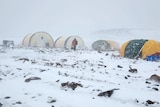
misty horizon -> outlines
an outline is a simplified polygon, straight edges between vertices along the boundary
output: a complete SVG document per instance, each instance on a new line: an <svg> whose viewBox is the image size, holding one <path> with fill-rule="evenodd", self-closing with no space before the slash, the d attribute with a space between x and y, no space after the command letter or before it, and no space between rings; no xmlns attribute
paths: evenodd
<svg viewBox="0 0 160 107"><path fill-rule="evenodd" d="M54 40L61 36L65 36L78 35L83 37L86 39L90 39L90 37L95 37L92 39L99 39L104 38L105 34L98 33L102 35L98 36L91 36L97 32L102 32L102 30L107 31L113 34L115 34L111 32L112 28L116 33L120 28L119 35L124 34L129 30L136 29L137 36L143 36L139 30L146 32L148 29L148 34L145 36L154 36L153 38L159 39L156 35L160 35L159 31L160 29L160 21L159 23L160 15L160 6L159 8L160 0L149 1L151 0L140 0L142 1L134 0L130 1L124 0L93 0L95 1L87 0L88 1L82 0L67 0L69 1L62 0L58 1L52 0L21 0L0 0L0 11L1 15L0 20L0 35L1 41L4 39L11 39L16 40L20 42L25 36L31 33L39 32L40 31L44 31L48 33L52 36ZM136 35L135 32L131 32L131 36L132 34ZM125 33L124 29L127 29ZM151 31L154 34L150 34ZM117 35L112 35L115 36ZM129 35L124 35L127 36ZM106 38L107 40L107 35Z"/></svg>

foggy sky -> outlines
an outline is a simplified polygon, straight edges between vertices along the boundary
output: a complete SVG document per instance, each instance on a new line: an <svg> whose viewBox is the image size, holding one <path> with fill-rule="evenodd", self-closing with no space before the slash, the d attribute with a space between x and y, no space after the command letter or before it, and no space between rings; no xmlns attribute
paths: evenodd
<svg viewBox="0 0 160 107"><path fill-rule="evenodd" d="M0 39L19 37L21 40L25 35L39 31L45 31L52 35L56 37L66 35L68 36L73 35L84 35L89 34L96 31L104 29L117 29L121 28L132 29L160 29L160 0L0 0Z"/></svg>

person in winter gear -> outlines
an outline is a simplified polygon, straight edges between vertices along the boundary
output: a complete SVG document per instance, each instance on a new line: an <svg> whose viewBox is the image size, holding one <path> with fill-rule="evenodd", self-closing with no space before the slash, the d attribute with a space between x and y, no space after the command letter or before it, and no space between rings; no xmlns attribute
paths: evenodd
<svg viewBox="0 0 160 107"><path fill-rule="evenodd" d="M74 40L72 42L72 49L75 50L76 50L76 45L77 47L78 42L75 37Z"/></svg>

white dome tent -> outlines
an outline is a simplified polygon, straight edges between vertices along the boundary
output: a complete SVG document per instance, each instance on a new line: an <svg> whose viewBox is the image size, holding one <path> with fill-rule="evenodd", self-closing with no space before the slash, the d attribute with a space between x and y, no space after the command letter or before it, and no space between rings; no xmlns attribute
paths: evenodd
<svg viewBox="0 0 160 107"><path fill-rule="evenodd" d="M115 41L109 40L96 40L96 41L92 43L92 49L94 50L98 50L101 51L99 50L104 51L108 51L115 50L119 50L119 43Z"/></svg>
<svg viewBox="0 0 160 107"><path fill-rule="evenodd" d="M52 38L48 33L44 32L37 32L33 34L28 34L28 35L24 37L22 44L23 46L30 47L54 47L54 42Z"/></svg>
<svg viewBox="0 0 160 107"><path fill-rule="evenodd" d="M64 46L65 42L68 37L62 36L58 38L55 40L55 47L58 48L64 48Z"/></svg>
<svg viewBox="0 0 160 107"><path fill-rule="evenodd" d="M58 48L62 48L71 49L72 45L72 42L75 38L78 42L77 47L77 49L81 49L85 47L85 44L82 38L78 36L74 36L64 37L62 36L58 38L55 42L55 47Z"/></svg>

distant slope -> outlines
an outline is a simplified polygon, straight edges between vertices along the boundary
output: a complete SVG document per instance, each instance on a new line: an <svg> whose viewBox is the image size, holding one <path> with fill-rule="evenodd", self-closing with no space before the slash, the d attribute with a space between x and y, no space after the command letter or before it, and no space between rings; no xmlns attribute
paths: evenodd
<svg viewBox="0 0 160 107"><path fill-rule="evenodd" d="M141 29L143 30L139 29L107 29L105 30L101 30L91 33L91 36L93 40L103 39L110 40L114 40L120 43L121 44L129 40L134 39L153 39L159 41L160 41L160 31L156 30L145 30Z"/></svg>

